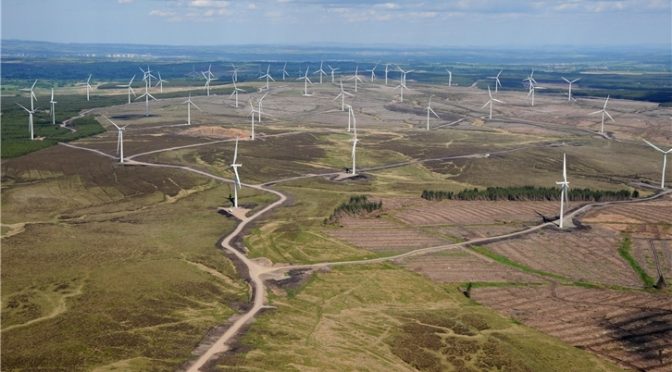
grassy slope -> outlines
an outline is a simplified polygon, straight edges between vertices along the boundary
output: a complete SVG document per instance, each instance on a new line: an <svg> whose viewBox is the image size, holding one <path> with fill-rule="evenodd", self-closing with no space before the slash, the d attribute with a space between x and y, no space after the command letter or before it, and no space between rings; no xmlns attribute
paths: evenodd
<svg viewBox="0 0 672 372"><path fill-rule="evenodd" d="M377 371L400 370L449 370L461 366L471 366L472 370L495 369L533 371L592 371L617 369L586 352L573 348L521 325L517 325L491 311L464 298L454 289L448 289L432 283L421 276L388 264L367 266L345 267L317 274L303 289L289 296L279 293L272 298L272 305L277 307L260 317L239 343L239 353L226 355L219 365L224 370L254 369L295 370L366 370Z"/></svg>

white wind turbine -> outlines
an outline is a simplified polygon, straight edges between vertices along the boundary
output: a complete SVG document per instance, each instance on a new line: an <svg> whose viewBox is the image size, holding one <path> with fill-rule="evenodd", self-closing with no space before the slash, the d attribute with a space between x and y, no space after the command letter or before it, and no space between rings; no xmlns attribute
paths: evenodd
<svg viewBox="0 0 672 372"><path fill-rule="evenodd" d="M30 138L32 140L34 140L34 133L33 116L36 111L34 108L29 110L25 107L24 106L17 103L17 105L24 109L28 114L29 116L29 123L28 121L29 126Z"/></svg>
<svg viewBox="0 0 672 372"><path fill-rule="evenodd" d="M347 131L350 132L354 126L356 129L356 118L354 112L354 111L351 105L346 105L346 106L348 109L348 126Z"/></svg>
<svg viewBox="0 0 672 372"><path fill-rule="evenodd" d="M403 82L404 86L404 87L408 89L405 85L406 85L406 80L407 74L412 72L415 70L409 70L405 71L399 66L398 65L398 69L401 73L400 81Z"/></svg>
<svg viewBox="0 0 672 372"><path fill-rule="evenodd" d="M663 155L663 163L661 181L661 189L665 189L665 176L666 172L667 156L668 154L672 153L672 148L666 151L663 150L645 139L643 141L656 150L662 153Z"/></svg>
<svg viewBox="0 0 672 372"><path fill-rule="evenodd" d="M314 74L319 74L319 84L322 84L323 82L323 76L327 76L326 72L323 69L323 63L321 60L320 67L316 72L315 70Z"/></svg>
<svg viewBox="0 0 672 372"><path fill-rule="evenodd" d="M308 67L305 72L304 76L297 79L298 80L304 80L304 92L303 96L310 96L313 94L308 94L308 84L313 85L311 81L308 76L309 68L310 67Z"/></svg>
<svg viewBox="0 0 672 372"><path fill-rule="evenodd" d="M572 100L576 101L572 96L572 85L582 79L580 78L578 78L570 81L564 77L562 77L563 80L568 83L568 102L571 102Z"/></svg>
<svg viewBox="0 0 672 372"><path fill-rule="evenodd" d="M105 117L108 121L116 127L118 131L117 148L117 154L119 155L120 163L124 164L124 155L123 138L123 134L125 131L126 126L122 127L119 126L111 120L109 118Z"/></svg>
<svg viewBox="0 0 672 372"><path fill-rule="evenodd" d="M354 80L355 84L355 88L354 91L357 92L358 90L358 82L362 82L363 84L363 81L359 75L358 72L358 66L356 66L355 74L351 77L346 80Z"/></svg>
<svg viewBox="0 0 672 372"><path fill-rule="evenodd" d="M448 86L451 87L452 85L452 71L450 70L445 70L447 71L449 75L449 79Z"/></svg>
<svg viewBox="0 0 672 372"><path fill-rule="evenodd" d="M356 174L356 147L358 142L356 126L356 121L354 113L354 111L350 105L349 109L351 116L352 114L353 122L353 138L352 140L353 144L351 157L352 155L352 168L351 172L354 177Z"/></svg>
<svg viewBox="0 0 672 372"><path fill-rule="evenodd" d="M140 67L139 68L143 73L143 81L145 81L149 86L150 88L152 85L151 80L152 78L156 79L156 76L152 75L151 71L149 66L147 66L147 70L146 71L144 70Z"/></svg>
<svg viewBox="0 0 672 372"><path fill-rule="evenodd" d="M149 85L147 81L145 89L145 93L135 99L136 100L138 100L144 97L145 99L146 105L145 116L148 117L150 116L149 104L149 100L150 98L156 101L158 101L154 96L149 93Z"/></svg>
<svg viewBox="0 0 672 372"><path fill-rule="evenodd" d="M489 105L489 119L492 119L493 103L496 102L500 103L504 103L503 101L493 98L491 91L489 86L488 85L488 90L489 100L480 108L482 109Z"/></svg>
<svg viewBox="0 0 672 372"><path fill-rule="evenodd" d="M238 79L238 68L232 62L231 67L232 65L232 71L231 69L232 75L232 79L235 83ZM284 78L283 79L284 81Z"/></svg>
<svg viewBox="0 0 672 372"><path fill-rule="evenodd" d="M534 84L538 84L537 83L533 76L534 75L534 71L532 68L531 73L527 78L523 79L523 81L528 83L528 88Z"/></svg>
<svg viewBox="0 0 672 372"><path fill-rule="evenodd" d="M616 122L613 118L606 110L609 99L609 96L607 96L602 109L591 113L589 115L601 114L601 125L600 134L604 134L604 130L605 116L607 116L612 122Z"/></svg>
<svg viewBox="0 0 672 372"><path fill-rule="evenodd" d="M258 107L257 110L258 118L258 122L260 123L262 122L263 104L262 106L263 99L269 94L267 93L266 93L259 99L257 103Z"/></svg>
<svg viewBox="0 0 672 372"><path fill-rule="evenodd" d="M131 95L136 96L136 94L132 87L132 84L134 80L136 75L134 75L127 85L123 85L119 87L122 87L127 88L128 98L128 104L130 104L132 102Z"/></svg>
<svg viewBox="0 0 672 372"><path fill-rule="evenodd" d="M342 80L340 80L340 93L332 100L337 100L340 96L341 100L341 111L344 111L345 109L345 97L346 95L351 97L354 96L354 95L344 90Z"/></svg>
<svg viewBox="0 0 672 372"><path fill-rule="evenodd" d="M426 108L427 112L426 128L429 132L430 126L430 113L437 117L439 119L440 119L439 115L431 108L431 99L432 97L430 96L427 107Z"/></svg>
<svg viewBox="0 0 672 372"><path fill-rule="evenodd" d="M286 69L287 65L287 64L285 61L283 68L281 72L282 72L282 80L285 81L285 78L290 76Z"/></svg>
<svg viewBox="0 0 672 372"><path fill-rule="evenodd" d="M245 91L237 87L235 79L232 79L234 88L232 94L231 92L231 96L235 97L235 107L237 108L239 107L238 102L238 96L239 92L243 92L244 93Z"/></svg>
<svg viewBox="0 0 672 372"><path fill-rule="evenodd" d="M236 137L235 147L233 160L230 166L233 170L235 175L234 186L234 208L238 208L238 191L241 187L240 176L239 178L238 168L242 166L242 164L236 163L237 159L238 151L238 137Z"/></svg>
<svg viewBox="0 0 672 372"><path fill-rule="evenodd" d="M370 81L373 82L374 82L376 78L375 71L376 67L377 69L378 64L376 64L372 69L366 70L369 71L371 73L370 77Z"/></svg>
<svg viewBox="0 0 672 372"><path fill-rule="evenodd" d="M563 154L563 181L556 181L556 184L560 186L561 190L561 198L560 213L559 228L562 229L564 225L564 204L566 200L569 204L569 198L568 194L569 188L569 183L567 179L566 158L566 154Z"/></svg>
<svg viewBox="0 0 672 372"><path fill-rule="evenodd" d="M260 111L256 109L252 102L252 99L250 99L249 102L251 110L250 112L251 118L251 140L255 140L255 113L258 113L260 117Z"/></svg>
<svg viewBox="0 0 672 372"><path fill-rule="evenodd" d="M406 85L405 76L406 75L402 73L402 77L400 80L400 84L394 88L396 89L400 89L400 102L403 102L404 96L404 89L408 89Z"/></svg>
<svg viewBox="0 0 672 372"><path fill-rule="evenodd" d="M270 63L267 67L267 69L266 74L263 75L258 78L261 79L265 79L266 81L265 90L269 90L270 88L269 81L275 81L271 75L270 72Z"/></svg>
<svg viewBox="0 0 672 372"><path fill-rule="evenodd" d="M163 83L167 83L168 81L161 78L160 72L157 72L158 76L158 81L155 86L159 86L160 88L160 93L163 93Z"/></svg>
<svg viewBox="0 0 672 372"><path fill-rule="evenodd" d="M77 85L81 86L85 86L86 90L87 101L90 101L90 89L93 87L90 85L91 77L92 79L92 75L91 73L88 77L87 81L82 83L78 83Z"/></svg>
<svg viewBox="0 0 672 372"><path fill-rule="evenodd" d="M494 79L495 81L495 93L499 92L498 91L498 87L503 87L499 78L501 75L503 71L504 70L500 70L497 75L493 77L489 77L490 79Z"/></svg>
<svg viewBox="0 0 672 372"><path fill-rule="evenodd" d="M390 64L388 63L389 64L385 64L385 84L387 87L388 83L388 76L389 68Z"/></svg>
<svg viewBox="0 0 672 372"><path fill-rule="evenodd" d="M51 97L50 101L51 109L50 111L52 120L52 125L55 125L55 104L57 103L54 99L54 90L55 89L51 88Z"/></svg>
<svg viewBox="0 0 672 372"><path fill-rule="evenodd" d="M208 70L204 71L201 72L206 81L204 88L206 89L206 95L209 96L210 94L210 85L211 81L215 79L215 77L211 70L211 66L210 64Z"/></svg>
<svg viewBox="0 0 672 372"><path fill-rule="evenodd" d="M190 93L187 100L183 102L183 104L187 104L188 109L187 110L188 116L187 125L191 125L191 106L193 106L200 111L202 111L191 99L191 95Z"/></svg>
<svg viewBox="0 0 672 372"><path fill-rule="evenodd" d="M327 65L330 70L331 80L332 84L335 84L335 71L339 69L331 67L333 66Z"/></svg>
<svg viewBox="0 0 672 372"><path fill-rule="evenodd" d="M537 86L536 86L534 81L533 80L529 82L528 98L529 97L531 97L531 106L534 106L535 99L535 95L536 89L544 89L544 88Z"/></svg>
<svg viewBox="0 0 672 372"><path fill-rule="evenodd" d="M30 104L31 111L32 110L34 110L34 102L37 101L37 98L34 91L35 86L36 86L37 81L36 79L30 88L19 89L22 91L24 91L29 92Z"/></svg>

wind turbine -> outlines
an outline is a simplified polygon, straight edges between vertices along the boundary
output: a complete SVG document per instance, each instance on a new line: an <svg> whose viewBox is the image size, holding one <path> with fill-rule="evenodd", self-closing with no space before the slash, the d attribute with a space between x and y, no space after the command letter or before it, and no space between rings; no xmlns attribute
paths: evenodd
<svg viewBox="0 0 672 372"><path fill-rule="evenodd" d="M232 79L234 88L232 94L231 92L231 96L235 96L235 107L238 108L238 94L239 92L243 92L244 93L245 91L237 87L235 79Z"/></svg>
<svg viewBox="0 0 672 372"><path fill-rule="evenodd" d="M370 79L371 82L375 82L374 81L376 77L375 72L376 67L377 69L378 64L376 64L372 69L368 70L367 71L371 72Z"/></svg>
<svg viewBox="0 0 672 372"><path fill-rule="evenodd" d="M239 178L238 168L242 166L242 164L236 163L237 159L238 149L238 137L236 137L235 147L233 160L230 166L233 170L235 175L234 186L234 208L238 208L238 191L241 187L240 176Z"/></svg>
<svg viewBox="0 0 672 372"><path fill-rule="evenodd" d="M256 109L255 108L252 102L252 99L249 99L249 103L251 108L250 114L251 116L251 140L255 140L255 113L258 113L260 117L260 111Z"/></svg>
<svg viewBox="0 0 672 372"><path fill-rule="evenodd" d="M285 81L285 78L291 75L286 70L287 65L286 61L285 63L282 70L282 80Z"/></svg>
<svg viewBox="0 0 672 372"><path fill-rule="evenodd" d="M122 86L122 87L126 87L128 90L128 103L129 105L132 101L131 100L131 94L133 94L133 96L136 96L136 94L132 87L132 84L134 80L136 75L134 75L127 85Z"/></svg>
<svg viewBox="0 0 672 372"><path fill-rule="evenodd" d="M357 92L358 90L358 82L362 82L363 84L363 81L358 74L358 66L356 66L355 74L351 77L346 80L354 80L355 84L355 88L354 91Z"/></svg>
<svg viewBox="0 0 672 372"><path fill-rule="evenodd" d="M149 100L150 98L156 101L158 100L150 93L148 88L150 84L146 83L146 87L145 92L134 100L138 100L144 97L145 97L146 105L145 115L147 118L150 114L149 107Z"/></svg>
<svg viewBox="0 0 672 372"><path fill-rule="evenodd" d="M262 105L263 99L269 94L267 93L266 93L259 99L257 103L258 107L257 111L258 117L258 122L261 123L262 119Z"/></svg>
<svg viewBox="0 0 672 372"><path fill-rule="evenodd" d="M449 75L449 79L448 86L451 87L452 85L452 71L450 70L445 70L447 71Z"/></svg>
<svg viewBox="0 0 672 372"><path fill-rule="evenodd" d="M92 88L90 84L91 78L92 78L92 74L91 73L88 77L87 81L84 83L79 83L76 85L85 86L86 90L87 101L90 101L90 89ZM32 87L31 90L32 92Z"/></svg>
<svg viewBox="0 0 672 372"><path fill-rule="evenodd" d="M333 68L332 66L328 65L328 67L330 70L331 80L332 84L335 84L335 76L334 74L337 69L338 71L338 68Z"/></svg>
<svg viewBox="0 0 672 372"><path fill-rule="evenodd" d="M356 174L356 146L358 142L356 127L356 120L354 115L354 111L350 105L349 109L351 116L352 114L353 122L353 136L352 143L353 141L352 151L352 168L351 172L354 177Z"/></svg>
<svg viewBox="0 0 672 372"><path fill-rule="evenodd" d="M187 125L191 125L191 108L192 104L197 110L202 111L191 99L191 94L189 94L189 96L187 100L183 102L183 104L187 104L188 110L188 120Z"/></svg>
<svg viewBox="0 0 672 372"><path fill-rule="evenodd" d="M356 127L356 118L354 112L354 111L351 105L347 105L348 109L348 127L347 131L350 132L354 126L355 129Z"/></svg>
<svg viewBox="0 0 672 372"><path fill-rule="evenodd" d="M578 78L570 81L564 77L562 77L563 80L568 83L568 102L570 102L573 100L572 93L572 85L582 79L580 78Z"/></svg>
<svg viewBox="0 0 672 372"><path fill-rule="evenodd" d="M536 89L544 89L544 88L534 85L536 84L532 81L530 81L529 86L528 95L526 96L531 97L531 106L534 106L535 99L535 95Z"/></svg>
<svg viewBox="0 0 672 372"><path fill-rule="evenodd" d="M340 97L341 99L341 111L344 111L345 109L345 96L354 96L354 95L344 90L342 80L339 80L340 84L340 93L333 99L336 100Z"/></svg>
<svg viewBox="0 0 672 372"><path fill-rule="evenodd" d="M235 83L238 79L238 68L232 63L231 65L233 69L231 72L232 72L232 79ZM283 79L284 81L284 78Z"/></svg>
<svg viewBox="0 0 672 372"><path fill-rule="evenodd" d="M405 85L406 84L406 80L407 74L414 71L415 70L411 70L405 71L399 66L398 67L399 71L401 72L401 76L400 81L403 82L404 86L406 89L407 87Z"/></svg>
<svg viewBox="0 0 672 372"><path fill-rule="evenodd" d="M310 67L308 67L303 77L298 78L297 80L304 80L304 92L303 96L311 96L311 94L308 94L308 84L313 85L308 76L309 68Z"/></svg>
<svg viewBox="0 0 672 372"><path fill-rule="evenodd" d="M140 67L139 68L143 73L143 81L145 81L150 87L152 86L151 81L152 78L155 78L156 80L156 76L152 75L151 72L150 68L147 64L147 69L146 71L144 70Z"/></svg>
<svg viewBox="0 0 672 372"><path fill-rule="evenodd" d="M665 189L665 178L667 159L667 155L672 152L672 148L666 151L664 151L650 142L645 139L643 141L656 150L662 153L663 155L663 163L661 181L661 189Z"/></svg>
<svg viewBox="0 0 672 372"><path fill-rule="evenodd" d="M561 198L560 213L559 228L562 229L564 225L564 204L566 200L568 204L569 202L568 191L569 187L569 183L567 179L566 160L566 154L563 154L563 181L556 181L556 184L560 186L561 190Z"/></svg>
<svg viewBox="0 0 672 372"><path fill-rule="evenodd" d="M528 82L528 86L530 85L537 84L537 83L533 76L534 72L533 68L531 71L531 74L526 78L522 80Z"/></svg>
<svg viewBox="0 0 672 372"><path fill-rule="evenodd" d="M439 120L440 118L436 112L431 108L431 99L432 97L430 96L427 107L426 106L427 113L426 130L428 130L429 132L430 126L430 113L437 117Z"/></svg>
<svg viewBox="0 0 672 372"><path fill-rule="evenodd" d="M489 100L480 108L482 109L489 105L489 119L492 119L492 115L493 105L494 102L503 103L505 103L503 101L493 98L489 85L488 88Z"/></svg>
<svg viewBox="0 0 672 372"><path fill-rule="evenodd" d="M154 86L159 86L160 88L160 93L163 93L163 86L162 86L164 82L167 83L168 81L161 78L160 72L157 72L158 76L158 81L156 85Z"/></svg>
<svg viewBox="0 0 672 372"><path fill-rule="evenodd" d="M125 131L126 126L122 127L120 127L115 123L107 117L105 117L108 121L116 127L118 131L117 150L117 154L120 155L119 160L120 158L120 163L124 164L124 155L123 138L123 134Z"/></svg>
<svg viewBox="0 0 672 372"><path fill-rule="evenodd" d="M495 81L495 93L499 92L498 91L498 87L503 87L499 78L501 75L503 71L504 70L500 70L497 74L497 75L493 77L489 77L490 79L494 79Z"/></svg>
<svg viewBox="0 0 672 372"><path fill-rule="evenodd" d="M386 64L385 65L385 84L387 87L388 83L388 76L389 68L390 64L388 63Z"/></svg>
<svg viewBox="0 0 672 372"><path fill-rule="evenodd" d="M314 74L319 74L319 84L322 84L323 82L323 76L327 76L326 72L323 69L323 63L321 60L320 67L316 72L315 70Z"/></svg>
<svg viewBox="0 0 672 372"><path fill-rule="evenodd" d="M36 85L37 81L37 79L36 79L30 88L25 88L20 90L23 91L29 92L30 104L31 110L34 110L34 102L37 101L37 98L34 92L34 89Z"/></svg>
<svg viewBox="0 0 672 372"><path fill-rule="evenodd" d="M30 110L23 106L17 103L17 105L24 109L29 115L29 123L28 121L29 126L30 138L32 140L34 140L34 130L33 119L33 115L36 111L34 108Z"/></svg>
<svg viewBox="0 0 672 372"><path fill-rule="evenodd" d="M265 89L268 90L270 89L269 82L269 80L275 81L270 74L270 63L267 67L267 73L259 77L259 79L266 79L266 84Z"/></svg>
<svg viewBox="0 0 672 372"><path fill-rule="evenodd" d="M600 134L604 134L604 128L605 116L609 117L609 118L612 122L616 122L613 118L606 110L607 105L609 100L609 96L607 96L602 109L591 113L589 115L601 114L601 125Z"/></svg>
<svg viewBox="0 0 672 372"><path fill-rule="evenodd" d="M50 112L51 110L52 125L55 125L55 104L57 103L54 99L54 90L55 89L51 88L51 98L50 100L51 108Z"/></svg>
<svg viewBox="0 0 672 372"><path fill-rule="evenodd" d="M206 81L205 86L204 86L206 90L206 95L209 96L210 94L210 85L211 81L215 79L214 75L211 71L211 66L210 64L208 70L204 71L201 72Z"/></svg>

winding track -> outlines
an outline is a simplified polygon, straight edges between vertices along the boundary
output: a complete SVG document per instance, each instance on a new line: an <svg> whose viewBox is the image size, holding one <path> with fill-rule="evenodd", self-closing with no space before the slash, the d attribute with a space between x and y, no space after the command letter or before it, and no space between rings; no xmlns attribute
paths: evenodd
<svg viewBox="0 0 672 372"><path fill-rule="evenodd" d="M242 184L247 187L276 195L278 199L253 215L243 218L236 228L221 241L221 247L237 257L248 269L254 295L252 307L245 313L236 318L232 325L192 363L188 367L187 372L197 372L216 355L228 350L228 342L265 307L266 295L265 279L271 274L278 275L297 269L316 269L339 265L368 264L389 261L446 250L467 247L471 245L484 244L500 240L514 238L552 226L556 226L559 221L547 222L514 232L492 237L474 239L462 242L418 249L392 256L361 260L326 262L313 264L295 265L266 266L248 258L231 244L232 240L242 232L245 227L265 213L283 204L287 199L286 195L270 188L271 185L294 180L335 175L340 172L312 174L285 178L260 184ZM207 172L186 166L143 162L132 159L143 155L147 155L160 152L232 141L229 139L175 147L151 151L130 156L124 164L129 165L180 169L201 175L225 183L233 183L233 180L214 175ZM433 161L470 158L487 158L490 153L475 153L441 158L423 159L415 159L403 162L363 169L362 173ZM591 203L569 212L564 218L569 220L592 209L614 204L634 203L652 200L671 193L672 190L664 190L649 197L635 200ZM98 150L66 143L61 144L71 148L85 150L114 159L119 158ZM508 153L530 147L528 146L494 152L492 154ZM272 137L292 134L291 132L267 136ZM551 145L546 143L541 146Z"/></svg>

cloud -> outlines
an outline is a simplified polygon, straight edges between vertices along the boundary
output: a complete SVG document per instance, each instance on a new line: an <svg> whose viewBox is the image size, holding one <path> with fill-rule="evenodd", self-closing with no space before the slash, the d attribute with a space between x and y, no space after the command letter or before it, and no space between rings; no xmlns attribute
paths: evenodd
<svg viewBox="0 0 672 372"><path fill-rule="evenodd" d="M121 4L128 4L133 2L135 0L118 0L118 3Z"/></svg>

